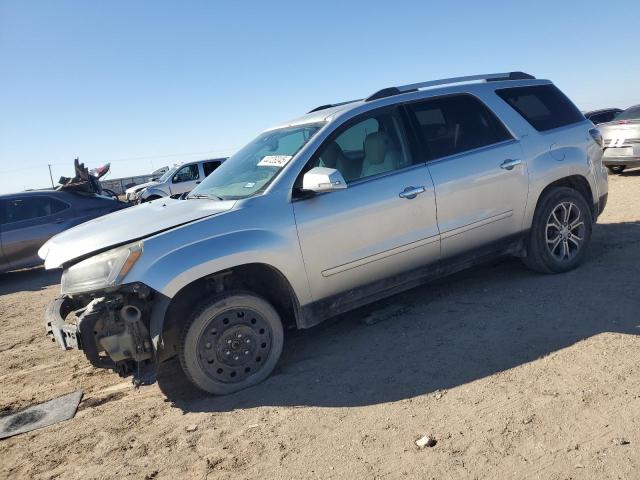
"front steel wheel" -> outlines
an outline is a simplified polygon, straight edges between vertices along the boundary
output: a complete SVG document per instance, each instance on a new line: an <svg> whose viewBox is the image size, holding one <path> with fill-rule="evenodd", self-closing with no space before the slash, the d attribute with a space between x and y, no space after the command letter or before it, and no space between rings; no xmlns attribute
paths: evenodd
<svg viewBox="0 0 640 480"><path fill-rule="evenodd" d="M575 190L567 187L556 187L545 192L538 202L527 242L527 253L524 262L529 268L544 273L559 273L568 271L576 267L582 262L591 238L593 219L591 209L582 195Z"/></svg>
<svg viewBox="0 0 640 480"><path fill-rule="evenodd" d="M283 345L283 332L281 320L274 308L264 299L248 292L234 292L220 295L203 304L194 313L183 329L179 349L180 362L187 377L199 388L210 393L221 395L228 394L255 385L269 376L279 359Z"/></svg>

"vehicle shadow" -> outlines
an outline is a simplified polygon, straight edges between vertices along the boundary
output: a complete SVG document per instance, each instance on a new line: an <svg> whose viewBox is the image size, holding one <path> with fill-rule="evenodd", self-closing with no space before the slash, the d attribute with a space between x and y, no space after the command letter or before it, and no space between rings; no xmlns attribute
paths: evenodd
<svg viewBox="0 0 640 480"><path fill-rule="evenodd" d="M579 269L562 275L540 275L527 270L515 259L509 259L449 277L352 312L324 325L287 336L283 357L273 375L260 385L225 397L208 396L190 385L184 378L176 361L163 365L158 382L162 391L173 404L184 411L213 412L260 406L310 406L339 407L360 406L395 401L461 385L535 360L589 337L605 332L640 334L640 303L636 286L640 273L640 222L596 225L588 260ZM377 310L381 322L366 326L361 320Z"/></svg>
<svg viewBox="0 0 640 480"><path fill-rule="evenodd" d="M11 272L0 273L0 295L4 295L26 291L38 291L52 285L59 284L62 272L62 270L46 270L42 267L34 267L34 268L19 270Z"/></svg>

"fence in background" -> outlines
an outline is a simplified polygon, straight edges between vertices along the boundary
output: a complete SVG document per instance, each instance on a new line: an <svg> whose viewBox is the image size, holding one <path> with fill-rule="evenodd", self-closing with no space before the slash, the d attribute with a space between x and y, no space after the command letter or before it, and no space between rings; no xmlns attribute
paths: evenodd
<svg viewBox="0 0 640 480"><path fill-rule="evenodd" d="M117 194L120 195L124 194L126 189L136 185L152 181L153 177L152 175L140 175L142 176L126 177L114 179L103 180L99 183L101 183L102 187L113 191Z"/></svg>

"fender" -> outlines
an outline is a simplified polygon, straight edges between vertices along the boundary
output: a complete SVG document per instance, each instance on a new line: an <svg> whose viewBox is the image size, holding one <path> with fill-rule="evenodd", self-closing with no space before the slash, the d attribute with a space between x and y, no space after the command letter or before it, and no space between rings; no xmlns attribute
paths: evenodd
<svg viewBox="0 0 640 480"><path fill-rule="evenodd" d="M139 196L140 200L145 200L152 196L167 197L168 195L166 192L157 186L152 186L154 187L148 187L142 190Z"/></svg>

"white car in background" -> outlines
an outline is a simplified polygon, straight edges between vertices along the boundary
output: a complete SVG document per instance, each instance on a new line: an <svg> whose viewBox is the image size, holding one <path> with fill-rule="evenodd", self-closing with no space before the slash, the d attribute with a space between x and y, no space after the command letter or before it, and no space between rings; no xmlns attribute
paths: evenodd
<svg viewBox="0 0 640 480"><path fill-rule="evenodd" d="M224 158L218 158L214 159L201 160L174 165L157 180L132 187L126 190L126 199L131 202L140 203L149 201L164 197L180 195L189 192L194 188L205 178L219 167L226 159Z"/></svg>

